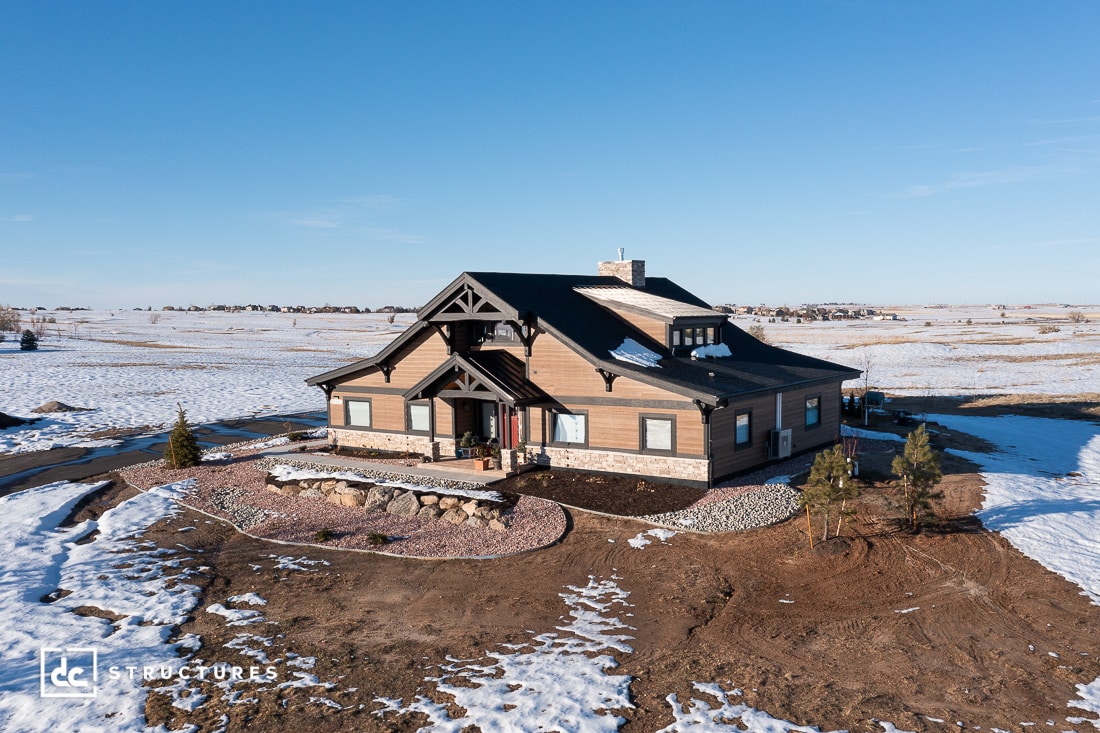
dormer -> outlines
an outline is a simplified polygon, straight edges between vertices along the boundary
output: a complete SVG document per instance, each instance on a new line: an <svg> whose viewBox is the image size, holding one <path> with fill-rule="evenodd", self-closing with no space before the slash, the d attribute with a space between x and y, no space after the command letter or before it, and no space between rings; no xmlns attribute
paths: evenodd
<svg viewBox="0 0 1100 733"><path fill-rule="evenodd" d="M665 346L675 356L687 356L695 347L722 342L721 328L727 319L725 315L700 306L656 295L637 288L617 285L575 287L575 291L613 312Z"/></svg>

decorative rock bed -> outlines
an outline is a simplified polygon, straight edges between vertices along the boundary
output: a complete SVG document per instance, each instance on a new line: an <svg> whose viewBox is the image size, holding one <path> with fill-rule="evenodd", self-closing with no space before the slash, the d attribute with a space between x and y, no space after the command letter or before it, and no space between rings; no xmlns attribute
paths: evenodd
<svg viewBox="0 0 1100 733"><path fill-rule="evenodd" d="M401 517L413 517L481 528L487 527L496 531L505 531L507 527L507 510L516 505L516 497L503 498L499 501L413 490L402 490L396 487L344 479L322 478L283 479L268 473L265 490L285 496L299 496L307 498L322 498L332 504L347 507L361 507L368 513L386 513Z"/></svg>
<svg viewBox="0 0 1100 733"><path fill-rule="evenodd" d="M386 477L334 472L333 467L305 463L292 468L287 461L259 456L246 445L234 450L232 457L185 469L170 470L159 460L125 469L120 473L134 488L145 489L181 481L193 481L193 488L184 505L229 521L252 536L287 543L369 551L398 556L431 559L498 557L532 550L557 542L567 529L566 513L555 503L533 497L505 495L463 482L422 478L386 472ZM373 501L377 505L372 512L365 509ZM378 537L386 539L379 547Z"/></svg>

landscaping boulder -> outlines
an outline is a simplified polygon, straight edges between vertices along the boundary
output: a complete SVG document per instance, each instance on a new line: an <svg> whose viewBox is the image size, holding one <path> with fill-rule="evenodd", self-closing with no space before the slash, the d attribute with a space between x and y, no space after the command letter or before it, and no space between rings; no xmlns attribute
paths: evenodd
<svg viewBox="0 0 1100 733"><path fill-rule="evenodd" d="M470 516L465 523L466 525L479 528L484 528L488 526L488 521L480 517L474 516Z"/></svg>
<svg viewBox="0 0 1100 733"><path fill-rule="evenodd" d="M324 493L318 489L313 488L309 488L300 492L299 496L307 498L325 498Z"/></svg>
<svg viewBox="0 0 1100 733"><path fill-rule="evenodd" d="M389 487L375 486L368 491L364 506L367 512L371 512L383 510L393 498L394 493L394 489Z"/></svg>
<svg viewBox="0 0 1100 733"><path fill-rule="evenodd" d="M433 494L425 494L420 496L420 501L422 505L426 506L439 504L440 498Z"/></svg>
<svg viewBox="0 0 1100 733"><path fill-rule="evenodd" d="M476 500L470 500L460 505L464 512L465 511L467 515L473 516L479 507L479 506Z"/></svg>
<svg viewBox="0 0 1100 733"><path fill-rule="evenodd" d="M420 503L415 493L410 491L396 495L386 506L387 513L395 515L408 517L415 516L419 511L421 507Z"/></svg>
<svg viewBox="0 0 1100 733"><path fill-rule="evenodd" d="M445 496L440 499L438 504L441 509L445 511L458 507L461 503L459 499L454 497Z"/></svg>
<svg viewBox="0 0 1100 733"><path fill-rule="evenodd" d="M445 521L456 525L463 524L468 518L468 516L462 509L455 507L444 512L441 517L441 521Z"/></svg>
<svg viewBox="0 0 1100 733"><path fill-rule="evenodd" d="M488 520L488 527L496 531L507 531L507 526L504 522L499 519L494 519Z"/></svg>
<svg viewBox="0 0 1100 733"><path fill-rule="evenodd" d="M428 504L430 505L425 505L418 511L417 516L422 518L431 519L437 519L443 514L436 504Z"/></svg>

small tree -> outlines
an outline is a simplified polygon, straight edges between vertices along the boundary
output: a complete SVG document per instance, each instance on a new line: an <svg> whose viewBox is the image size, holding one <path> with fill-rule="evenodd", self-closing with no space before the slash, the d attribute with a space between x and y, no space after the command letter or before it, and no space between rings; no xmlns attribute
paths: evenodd
<svg viewBox="0 0 1100 733"><path fill-rule="evenodd" d="M30 351L38 349L38 336L31 330L28 329L23 331L20 343L20 349L24 351Z"/></svg>
<svg viewBox="0 0 1100 733"><path fill-rule="evenodd" d="M182 406L178 404L178 413L176 422L169 436L168 444L164 452L164 459L170 468L183 468L197 465L201 459L201 451L191 426L187 422L185 413Z"/></svg>
<svg viewBox="0 0 1100 733"><path fill-rule="evenodd" d="M763 326L759 324L753 324L748 327L747 333L754 338L763 343L769 343Z"/></svg>
<svg viewBox="0 0 1100 733"><path fill-rule="evenodd" d="M839 444L818 454L811 468L807 484L799 499L800 504L806 509L808 530L811 546L813 546L812 521L812 513L816 511L821 514L824 526L822 540L828 540L830 519L835 511L837 518L837 526L835 534L839 535L843 522L852 513L847 503L859 495L857 480L851 476L851 465L845 455L844 447Z"/></svg>
<svg viewBox="0 0 1100 733"><path fill-rule="evenodd" d="M1075 310L1068 313L1068 317L1071 322L1077 324L1083 323L1087 322L1087 318L1083 312Z"/></svg>
<svg viewBox="0 0 1100 733"><path fill-rule="evenodd" d="M892 472L903 480L903 496L906 518L912 530L916 531L926 521L935 515L933 503L943 498L943 492L935 489L942 479L939 454L930 446L928 434L923 424L908 434L903 454L895 457L891 466Z"/></svg>

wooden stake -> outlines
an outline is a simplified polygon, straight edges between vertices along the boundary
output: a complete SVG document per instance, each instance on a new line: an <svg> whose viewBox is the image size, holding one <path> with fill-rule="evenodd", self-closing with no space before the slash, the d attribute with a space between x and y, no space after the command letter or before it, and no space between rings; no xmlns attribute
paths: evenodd
<svg viewBox="0 0 1100 733"><path fill-rule="evenodd" d="M806 507L807 520L808 534L810 542L810 547L812 550L814 546L813 539L813 534L812 529L810 509L809 504L807 504Z"/></svg>

